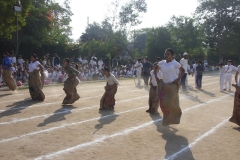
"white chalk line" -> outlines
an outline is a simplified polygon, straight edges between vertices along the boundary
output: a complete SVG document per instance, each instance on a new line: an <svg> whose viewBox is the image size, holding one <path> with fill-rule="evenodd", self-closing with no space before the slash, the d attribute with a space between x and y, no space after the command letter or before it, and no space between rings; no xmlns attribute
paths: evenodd
<svg viewBox="0 0 240 160"><path fill-rule="evenodd" d="M4 97L13 96L17 96L24 95L24 93L27 94L25 93L30 93L28 92L20 92L22 93L18 93L14 94L14 93L10 95ZM51 90L44 91L44 88L43 91L44 93L49 92L62 91L62 89L61 89L57 90L59 89ZM80 93L82 92L86 92L97 91L99 90L88 90L86 91L80 91ZM203 81L207 81L217 78L215 77L211 78L213 77L209 78ZM94 88L102 88L105 86L94 86ZM189 84L194 83L194 79L193 78L193 82L189 82ZM123 87L119 86L119 88L127 88L127 87ZM82 88L82 87L80 89L88 88L90 87L86 87ZM130 87L128 86L133 86L131 85L127 86ZM0 102L0 103L4 103L2 102Z"/></svg>
<svg viewBox="0 0 240 160"><path fill-rule="evenodd" d="M61 103L63 101L56 101L58 102L54 102L44 103L46 102L39 104L34 104L32 105L19 107L15 108L11 108L6 110L0 110L0 112L5 112L15 110L19 110L27 108L31 108L36 107L49 105ZM122 92L117 92L117 94L122 93L137 92L144 91L146 90L140 90L139 89L135 90ZM87 99L90 99L95 98L102 97L102 94L101 96L98 96L84 97L79 100Z"/></svg>
<svg viewBox="0 0 240 160"><path fill-rule="evenodd" d="M20 122L34 119L39 118L46 117L54 115L62 114L71 112L73 112L71 113L76 112L88 109L92 109L100 106L98 105L93 105L93 106L81 108L72 110L68 109L63 109L63 111L57 112L53 114L54 113L48 114L35 116L27 118L17 119L11 120L13 121L4 122L0 122L0 125L2 125L16 123ZM135 100L148 97L147 95L143 96L134 98L126 99L117 101L116 104L123 102L132 101L130 100Z"/></svg>
<svg viewBox="0 0 240 160"><path fill-rule="evenodd" d="M26 99L21 99L10 101L1 101L0 104L2 103L13 102L22 101L20 100L25 101L28 99L30 99L32 98L28 98ZM60 96L66 94L62 91L64 93L60 94L50 95L46 95L44 96L49 98L50 97ZM89 92L98 91L102 91L98 89L93 89L92 90L80 91L79 93ZM8 95L12 97L16 96L25 95L23 94L11 94L13 95ZM121 87L117 87L121 89L122 88L128 88L128 86L125 86ZM29 92L25 92L28 94L29 96ZM43 91L44 94L46 91ZM100 87L105 88L103 86ZM58 91L60 90L56 90L54 91ZM97 88L99 88L98 86Z"/></svg>
<svg viewBox="0 0 240 160"><path fill-rule="evenodd" d="M206 137L213 133L227 122L228 122L228 121L230 117L226 119L220 123L216 126L212 128L212 129L205 133L194 141L187 146L182 149L179 151L175 153L166 159L169 160L175 160L173 159L177 157L176 156L186 151L197 144L199 142Z"/></svg>
<svg viewBox="0 0 240 160"><path fill-rule="evenodd" d="M1 143L17 139L24 137L38 134L51 131L58 129L63 128L67 126L70 126L83 123L95 120L100 118L102 117L95 117L97 118L93 118L91 119L78 122L74 122L69 124L65 124L61 126L55 127L54 127L47 129L39 131L33 132L23 135L22 135L15 137L7 139L0 140L0 144ZM144 96L130 99L128 100L124 100L116 102L117 103L129 101L143 98L148 97L148 95ZM127 113L135 110L137 109L133 109L133 110L124 111L125 114L125 112ZM91 109L95 107L98 107L96 106L98 105L86 108L87 109ZM180 98L181 99L183 99L187 97L188 96ZM142 106L141 108L143 108ZM79 110L81 110L80 108ZM118 112L117 114L119 114Z"/></svg>
<svg viewBox="0 0 240 160"><path fill-rule="evenodd" d="M89 146L95 145L97 143L102 142L107 139L112 138L117 136L126 135L132 132L145 127L157 122L161 121L163 119L159 118L161 119L156 119L158 120L148 122L141 125L135 126L120 132L97 139L93 141L88 142L79 144L79 145L62 150L46 155L35 158L35 160L45 159L46 158L50 158L57 155L65 153L76 150L77 149ZM231 94L223 96L220 98L218 98L215 100L216 101L212 100L207 103L205 103L201 105L197 105L186 109L181 112L185 112L191 110L189 109L194 109L201 106L223 99L230 96Z"/></svg>
<svg viewBox="0 0 240 160"><path fill-rule="evenodd" d="M11 109L14 110L22 109L27 108L31 108L27 106L23 107L25 108L17 107L19 108L14 108L8 109L11 110ZM210 82L212 83L203 84L203 86L210 85L210 84L219 83L217 82ZM48 103L48 105L51 104L56 104L60 102L59 100L58 102L50 103ZM90 97L86 97L84 98L80 98L83 99L87 99ZM0 112L7 111L5 110L0 110ZM41 104L40 105L41 106L42 105L44 106L46 104ZM96 98L98 97L94 97L92 98ZM38 106L40 106L39 105L37 105L36 106ZM4 103L3 101L2 103ZM34 107L35 105L33 105ZM192 81L192 83L193 83L193 82ZM190 84L190 83L189 82L189 84ZM124 88L125 88L125 87L124 86ZM135 91L135 90L134 89L134 91ZM62 94L61 93L61 95L62 95ZM48 95L48 97L49 97L49 96ZM9 102L9 101L8 100L8 102ZM1 102L0 101L0 103L1 103Z"/></svg>
<svg viewBox="0 0 240 160"><path fill-rule="evenodd" d="M35 116L32 117L19 119L15 119L11 121L5 122L0 122L0 125L2 125L16 123L20 122L34 119L39 118L45 117L53 115L52 112L51 114L47 114L43 115ZM77 109L71 111L74 112L76 112L81 110L93 108L99 105L94 105L94 106ZM65 110L61 112L54 113L54 115L59 114L61 114L69 112L71 110ZM185 96L179 99L190 98L194 98L191 96ZM126 100L121 100L116 102L116 103L121 102L128 101L128 99ZM210 90L208 91L210 91L218 89L219 88L214 88ZM135 91L137 90L133 90L131 91Z"/></svg>

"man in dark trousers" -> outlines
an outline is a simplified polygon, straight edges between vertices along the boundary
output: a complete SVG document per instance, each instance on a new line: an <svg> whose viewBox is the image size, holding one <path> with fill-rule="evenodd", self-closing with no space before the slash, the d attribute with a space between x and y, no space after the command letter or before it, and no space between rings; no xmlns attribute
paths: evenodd
<svg viewBox="0 0 240 160"><path fill-rule="evenodd" d="M145 86L148 87L148 83L151 69L152 69L152 65L147 57L145 59L145 63L143 63L143 69L142 74L144 81Z"/></svg>
<svg viewBox="0 0 240 160"><path fill-rule="evenodd" d="M187 93L186 86L186 79L188 71L188 54L186 51L183 55L183 57L180 61L181 66L184 68L185 72L182 78L181 79L181 84L180 84L182 87L182 91L185 93Z"/></svg>
<svg viewBox="0 0 240 160"><path fill-rule="evenodd" d="M200 89L201 89L202 85L202 74L203 76L202 72L204 71L204 66L203 66L201 61L198 61L198 65L196 66L197 80L196 79L197 84L197 88Z"/></svg>
<svg viewBox="0 0 240 160"><path fill-rule="evenodd" d="M60 59L57 54L56 52L54 55L53 64L54 66L53 67L57 66L60 67Z"/></svg>

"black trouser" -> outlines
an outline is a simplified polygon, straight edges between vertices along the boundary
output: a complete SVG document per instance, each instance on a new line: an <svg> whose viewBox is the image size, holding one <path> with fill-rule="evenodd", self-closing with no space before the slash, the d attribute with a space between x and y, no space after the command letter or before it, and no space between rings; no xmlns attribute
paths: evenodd
<svg viewBox="0 0 240 160"><path fill-rule="evenodd" d="M182 86L182 90L185 91L186 91L186 81L187 73L185 73L181 79L181 81L180 85Z"/></svg>
<svg viewBox="0 0 240 160"><path fill-rule="evenodd" d="M144 73L143 71L143 75L142 75L144 80L144 84L147 86L148 85L149 77L149 73Z"/></svg>
<svg viewBox="0 0 240 160"><path fill-rule="evenodd" d="M197 83L197 87L200 88L202 87L202 75L197 75L197 81L196 79Z"/></svg>

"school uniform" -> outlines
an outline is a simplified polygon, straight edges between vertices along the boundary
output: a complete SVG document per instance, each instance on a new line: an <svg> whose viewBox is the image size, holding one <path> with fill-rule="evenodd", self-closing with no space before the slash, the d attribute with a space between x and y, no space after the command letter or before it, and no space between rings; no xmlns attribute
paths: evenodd
<svg viewBox="0 0 240 160"><path fill-rule="evenodd" d="M226 89L230 91L231 91L232 81L232 73L234 70L238 70L237 69L235 66L231 65L227 66L229 65L226 65L226 69L224 83L224 87L225 91Z"/></svg>
<svg viewBox="0 0 240 160"><path fill-rule="evenodd" d="M222 68L219 68L220 73L219 74L220 79L219 77L220 92L221 91L223 91L224 85L225 74L227 67L226 66L222 66Z"/></svg>

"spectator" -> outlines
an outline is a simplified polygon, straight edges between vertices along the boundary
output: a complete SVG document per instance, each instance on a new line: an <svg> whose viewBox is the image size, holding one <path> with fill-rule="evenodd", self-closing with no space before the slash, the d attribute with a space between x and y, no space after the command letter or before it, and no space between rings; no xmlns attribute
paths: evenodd
<svg viewBox="0 0 240 160"><path fill-rule="evenodd" d="M116 55L112 60L112 68L117 68L118 66L118 60Z"/></svg>
<svg viewBox="0 0 240 160"><path fill-rule="evenodd" d="M98 62L98 67L100 71L103 67L103 62L101 57L100 60Z"/></svg>

